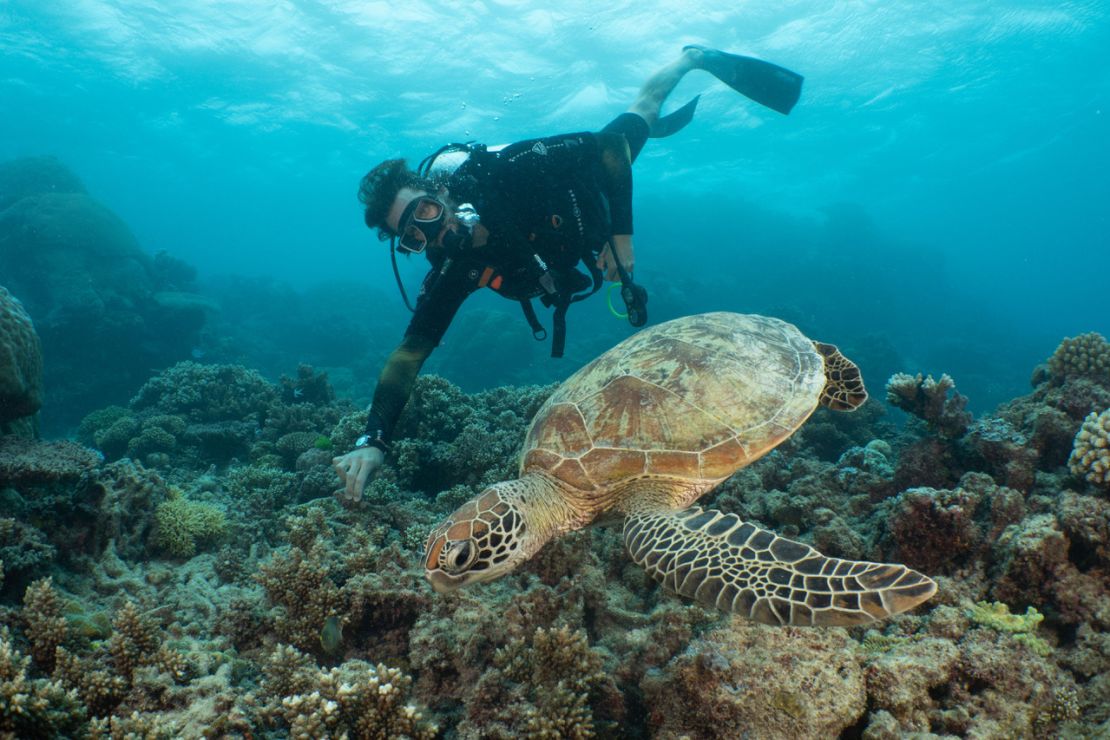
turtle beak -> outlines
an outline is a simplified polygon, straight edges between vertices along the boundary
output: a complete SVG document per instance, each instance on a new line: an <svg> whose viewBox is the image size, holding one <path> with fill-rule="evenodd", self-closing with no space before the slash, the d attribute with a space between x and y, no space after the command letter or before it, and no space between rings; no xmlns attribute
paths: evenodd
<svg viewBox="0 0 1110 740"><path fill-rule="evenodd" d="M437 594L446 594L454 592L465 584L465 578L452 576L439 569L434 570L425 570L425 576Z"/></svg>

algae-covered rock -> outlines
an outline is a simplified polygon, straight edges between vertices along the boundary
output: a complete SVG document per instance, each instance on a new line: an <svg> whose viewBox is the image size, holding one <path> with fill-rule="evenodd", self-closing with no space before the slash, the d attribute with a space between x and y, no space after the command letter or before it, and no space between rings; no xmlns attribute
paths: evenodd
<svg viewBox="0 0 1110 740"><path fill-rule="evenodd" d="M868 708L864 675L852 649L854 644L843 630L771 629L736 619L692 642L689 649L660 671L649 673L642 684L648 706L652 708L652 728L665 737L691 736L705 738L768 737L836 737L855 724Z"/></svg>

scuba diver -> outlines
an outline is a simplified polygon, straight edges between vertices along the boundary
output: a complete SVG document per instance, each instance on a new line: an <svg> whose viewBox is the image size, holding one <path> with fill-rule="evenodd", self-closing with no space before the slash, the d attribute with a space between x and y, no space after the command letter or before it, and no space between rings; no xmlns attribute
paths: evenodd
<svg viewBox="0 0 1110 740"><path fill-rule="evenodd" d="M428 157L413 172L402 158L383 161L362 178L359 191L366 225L391 244L391 256L401 295L413 314L400 345L392 352L379 376L365 430L353 450L332 460L349 499L359 500L368 479L383 463L395 424L408 400L420 368L440 341L467 296L483 287L519 302L536 340L547 336L531 302L535 298L553 309L551 355L561 357L565 341L565 314L570 305L599 291L605 280L618 281L630 324L638 328L647 321L647 291L633 280L632 164L649 138L667 137L681 130L694 116L698 97L667 116L660 116L663 103L687 72L704 69L746 97L787 115L800 97L802 77L775 64L698 46L685 46L680 57L648 78L631 107L598 132L581 132L522 141L501 147L451 143ZM413 309L397 272L396 252L425 255L431 264Z"/></svg>

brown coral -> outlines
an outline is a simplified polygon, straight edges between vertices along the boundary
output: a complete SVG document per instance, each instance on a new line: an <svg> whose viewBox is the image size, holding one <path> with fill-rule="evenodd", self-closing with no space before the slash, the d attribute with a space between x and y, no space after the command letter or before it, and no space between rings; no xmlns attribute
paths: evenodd
<svg viewBox="0 0 1110 740"><path fill-rule="evenodd" d="M26 625L26 635L31 645L31 653L37 665L48 673L54 670L56 648L66 639L66 621L61 612L61 605L49 577L37 581L28 586L24 598L23 618Z"/></svg>
<svg viewBox="0 0 1110 740"><path fill-rule="evenodd" d="M9 423L37 412L42 403L42 380L43 370L41 346L30 317L19 300L0 285L0 433L7 433Z"/></svg>
<svg viewBox="0 0 1110 740"><path fill-rule="evenodd" d="M14 649L6 631L0 628L0 737L9 738L56 737L76 737L85 720L85 710L74 691L65 689L59 682L41 679L33 680L26 677L29 660Z"/></svg>
<svg viewBox="0 0 1110 740"><path fill-rule="evenodd" d="M924 377L919 373L913 376L903 373L895 373L886 384L887 402L925 421L931 429L946 439L956 439L965 433L972 417L966 410L967 398L955 391L955 382L945 373L937 381L931 375Z"/></svg>
<svg viewBox="0 0 1110 740"><path fill-rule="evenodd" d="M1084 477L1087 481L1101 488L1110 489L1110 408L1100 414L1093 412L1086 417L1074 440L1073 448L1069 461L1070 469L1075 475Z"/></svg>
<svg viewBox="0 0 1110 740"><path fill-rule="evenodd" d="M375 740L379 738L410 738L414 740L429 740L437 735L437 726L425 722L420 711L407 700L412 679L398 669L379 664L375 666L360 660L349 661L329 670L317 669L310 658L290 646L280 645L271 655L264 669L266 677L263 683L263 715L272 721L279 715L289 727L289 736L297 740L316 740L320 738L351 738L355 740Z"/></svg>

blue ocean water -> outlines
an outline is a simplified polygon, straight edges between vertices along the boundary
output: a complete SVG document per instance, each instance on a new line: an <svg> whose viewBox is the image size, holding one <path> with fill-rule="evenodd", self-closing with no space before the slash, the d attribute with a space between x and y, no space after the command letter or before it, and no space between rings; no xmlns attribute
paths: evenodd
<svg viewBox="0 0 1110 740"><path fill-rule="evenodd" d="M892 371L950 373L978 411L1027 391L1030 372L1066 335L1110 330L1106 275L1110 153L1108 126L1110 8L1098 1L784 2L734 3L633 1L540 3L525 0L393 3L360 1L175 3L153 0L9 0L0 4L0 159L54 154L131 227L145 250L163 250L197 267L206 281L230 275L283 282L310 295L363 290L377 297L366 321L395 327L399 339L405 319L384 247L363 225L355 194L360 176L384 157L419 159L448 140L502 141L600 127L628 105L645 77L692 42L762 57L806 75L802 99L788 118L758 107L702 72L686 76L668 106L703 95L696 120L677 137L650 143L635 167L638 278L652 293L652 319L717 309L774 313L797 323L809 334L854 350L876 390ZM515 305L484 295L472 298L428 367L470 388L529 377L539 382L565 376L597 349L629 333L598 297L572 310L568 359L557 364L532 342ZM369 394L383 348L343 346L338 338L325 348L299 343L296 360L334 367L357 355ZM402 271L412 291L423 271L415 260Z"/></svg>

